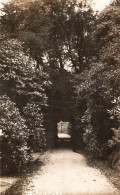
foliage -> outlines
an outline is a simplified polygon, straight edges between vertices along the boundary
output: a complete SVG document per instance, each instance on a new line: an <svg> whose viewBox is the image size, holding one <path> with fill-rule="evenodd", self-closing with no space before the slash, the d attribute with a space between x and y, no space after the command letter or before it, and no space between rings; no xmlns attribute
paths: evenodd
<svg viewBox="0 0 120 195"><path fill-rule="evenodd" d="M120 117L119 106L119 101L120 97L119 95L120 87L119 82L120 84L120 46L119 48L120 42L119 36L120 28L120 17L119 13L120 9L119 2L115 0L115 1L112 2L111 6L110 6L103 12L99 18L98 22L102 21L101 25L99 25L98 29L99 29L96 33L99 40L97 44L101 47L99 55L99 59L108 67L110 68L109 73L107 76L109 80L110 84L109 93L110 93L111 101L111 108L108 108L108 113L110 114L110 118L113 122L113 126L111 126L112 129L114 134L113 138L109 140L109 146L111 147L118 143L120 141L119 134Z"/></svg>
<svg viewBox="0 0 120 195"><path fill-rule="evenodd" d="M28 1L27 6L25 2L16 1L12 0L9 4L5 6L3 10L4 14L1 18L1 22L2 28L6 30L8 33L12 33L12 36L16 37L22 41L25 51L28 51L31 57L37 61L37 68L40 65L45 66L45 57L50 66L53 66L53 64L61 69L66 68L66 63L69 62L69 65L72 66L73 70L77 72L82 72L84 69L89 68L89 62L91 58L94 54L94 44L91 40L91 34L94 28L95 18L96 18L90 5L87 1L81 1L79 2L75 0L74 1L66 0L57 0L48 1L50 0L40 1L36 0L32 1Z"/></svg>
<svg viewBox="0 0 120 195"><path fill-rule="evenodd" d="M107 111L110 113L110 117L112 121L113 119L116 123L117 124L113 127L115 128L112 128L114 135L111 140L108 141L109 147L113 147L113 146L118 144L119 142L120 144L120 126L119 128L120 120L120 99L119 96L115 101L115 98L113 104L114 104L113 108L110 110Z"/></svg>
<svg viewBox="0 0 120 195"><path fill-rule="evenodd" d="M119 108L119 80L120 76L119 61L120 57L119 38L119 8L113 4L100 14L96 23L96 30L93 31L92 36L96 43L97 54L95 59L94 57L90 66L90 70L83 71L83 73L74 77L75 88L74 91L74 96L73 100L74 104L73 108L75 115L73 117L75 121L75 128L79 132L81 132L80 142L85 142L86 148L88 150L95 155L100 156L98 157L106 156L107 153L109 153L109 146L113 146L115 143L119 142L119 115L120 117Z"/></svg>
<svg viewBox="0 0 120 195"><path fill-rule="evenodd" d="M1 128L3 134L2 136L1 151L2 149L1 169L3 173L12 173L16 174L27 167L30 160L29 148L27 144L28 137L29 131L26 125L25 126L25 121L21 116L19 110L16 108L15 103L14 103L5 95L0 97L0 119L1 117L0 130Z"/></svg>
<svg viewBox="0 0 120 195"><path fill-rule="evenodd" d="M79 77L74 76L77 84L75 90L74 98L75 104L78 107L74 107L74 103L73 106L75 115L73 115L73 117L75 121L75 128L80 138L80 141L83 146L85 145L86 149L98 156L102 155L106 152L107 148L107 142L108 140L112 135L110 128L112 124L109 118L109 114L107 112L107 108L111 106L110 100L107 98L111 97L106 93L108 89L109 86L107 82L104 83L104 89L103 86L104 78L102 74L100 73L105 73L102 66L97 64L97 66L92 66L92 68L88 71L84 71Z"/></svg>
<svg viewBox="0 0 120 195"><path fill-rule="evenodd" d="M50 86L49 75L43 72L42 68L38 70L36 67L36 62L27 55L24 54L23 49L19 41L15 39L10 39L3 35L1 36L0 57L1 55L0 65L0 70L2 74L0 76L1 84L1 90L2 94L6 94L12 101L16 103L16 106L20 109L19 118L15 119L19 123L14 122L14 118L11 115L11 123L16 124L16 131L22 132L22 124L20 128L19 119L20 117L24 117L23 122L24 120L25 132L28 125L29 130L27 133L26 141L29 146L32 150L36 150L34 144L30 144L30 135L34 136L34 142L38 146L37 150L41 151L45 145L45 130L43 126L43 122L42 109L47 106L47 98L45 92L45 87ZM16 166L18 165L18 171L24 167L22 162L26 162L23 157L22 150L24 151L24 144L22 149L21 150L21 155L16 153L15 156L13 155ZM4 161L6 160L5 164L12 173L15 171L8 165L10 162L12 167L13 165L10 161L5 158ZM17 150L16 145L13 144L12 149L15 152ZM14 109L14 103L11 103L9 109ZM8 131L12 133L12 127L8 127ZM3 155L6 155L4 150L2 150ZM17 137L13 138L17 141ZM16 107L16 113L18 111ZM17 164L19 160L20 164ZM21 136L20 138L22 143ZM3 128L5 124L4 122ZM7 99L3 100L6 101ZM7 121L6 124L7 127ZM36 112L36 117L35 115ZM22 148L22 144L21 147Z"/></svg>
<svg viewBox="0 0 120 195"><path fill-rule="evenodd" d="M10 96L19 104L19 99L24 97L24 105L27 100L27 98L37 100L39 97L41 101L41 105L45 105L47 100L47 97L45 96L44 89L45 86L49 85L49 75L42 71L42 67L40 70L36 69L36 62L29 57L29 55L25 55L22 48L21 44L15 39L6 39L2 41L1 42L1 46L0 50L1 58L1 63L0 67L2 75L1 74L2 89L2 93L6 93Z"/></svg>
<svg viewBox="0 0 120 195"><path fill-rule="evenodd" d="M26 123L30 130L29 133L29 137L28 144L31 149L35 152L39 152L43 150L44 148L45 150L46 143L45 128L44 130L43 123L43 116L41 111L40 106L39 104L28 103L24 108L23 110L24 114L24 118L26 118Z"/></svg>

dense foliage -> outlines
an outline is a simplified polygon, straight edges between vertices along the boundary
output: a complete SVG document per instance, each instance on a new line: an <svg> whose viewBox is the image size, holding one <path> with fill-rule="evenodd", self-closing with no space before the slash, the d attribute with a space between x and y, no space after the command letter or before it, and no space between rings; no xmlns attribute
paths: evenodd
<svg viewBox="0 0 120 195"><path fill-rule="evenodd" d="M106 153L109 153L109 147L111 147L120 141L119 123L120 121L119 99L120 67L120 44L119 35L120 29L119 10L120 8L113 3L113 4L101 13L98 18L96 22L96 30L92 34L92 38L95 44L97 52L96 57L93 58L90 69L82 72L81 76L75 76L75 93L73 101L75 105L73 108L75 115L73 116L75 121L76 131L78 131L78 135L81 136L82 131L81 143L84 145L85 144L86 149L95 155L102 157L102 156L106 156Z"/></svg>
<svg viewBox="0 0 120 195"><path fill-rule="evenodd" d="M41 70L36 69L36 62L30 58L30 56L24 54L23 49L20 43L16 39L12 39L8 38L4 35L2 35L1 40L0 54L1 58L0 63L0 70L2 74L0 75L1 85L1 94L6 95L11 99L11 101L16 103L16 108L13 103L3 103L3 107L6 111L6 116L7 118L7 108L9 112L17 112L16 115L20 115L19 118L21 117L21 121L15 115L15 119L12 114L10 119L14 126L15 122L15 134L13 138L12 129L12 123L10 127L6 121L7 130L12 133L5 139L7 140L6 144L6 148L10 148L11 152L7 149L2 151L3 155L7 157L7 155L10 159L13 152L15 156L13 154L14 162L18 168L16 172L24 167L23 164L27 164L24 158L26 158L26 153L28 152L21 142L20 148L20 152L15 151L17 150L17 146L11 143L13 142L8 139L14 140L13 139L19 142L17 136L21 130L22 139L20 135L19 139L26 142L31 151L40 151L45 148L46 142L45 134L45 130L43 126L42 108L47 106L47 99L46 95L44 91L46 87L50 85L48 74L44 73L41 67ZM7 169L13 173L13 163L6 158L3 159L6 161L5 166L9 166L8 163L12 166ZM4 145L4 135L3 137L2 148ZM4 124L1 128L3 132L5 123ZM2 101L6 102L7 98ZM27 135L26 132L22 133L22 131L27 131ZM22 121L22 117L24 122L24 125ZM31 142L31 135L33 140ZM13 109L11 108L13 104ZM8 151L10 155L8 156ZM16 109L19 108L19 111ZM8 109L7 105L9 106Z"/></svg>
<svg viewBox="0 0 120 195"><path fill-rule="evenodd" d="M2 129L2 133L3 135L1 147L2 153L1 163L2 161L1 167L2 173L12 173L16 174L16 173L20 172L21 169L26 169L30 160L30 149L28 146L27 141L29 133L29 130L25 124L25 120L22 118L18 109L15 105L6 95L0 97L0 119L1 117L0 129Z"/></svg>
<svg viewBox="0 0 120 195"><path fill-rule="evenodd" d="M34 152L39 152L46 148L46 143L45 128L43 126L43 115L40 108L40 104L27 103L26 108L25 106L23 110L24 114L24 118L26 119L26 123L30 130L29 133L29 138L28 143L29 147L31 147Z"/></svg>

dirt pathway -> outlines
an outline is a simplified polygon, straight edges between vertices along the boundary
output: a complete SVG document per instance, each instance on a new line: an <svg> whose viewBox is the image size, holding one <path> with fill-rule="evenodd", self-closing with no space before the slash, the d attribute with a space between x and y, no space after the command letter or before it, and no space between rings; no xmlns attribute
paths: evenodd
<svg viewBox="0 0 120 195"><path fill-rule="evenodd" d="M41 173L41 169L35 174L26 189L24 190L23 195L44 195L52 194L57 195L71 194L78 195L113 195L117 194L115 187L110 184L104 175L97 169L88 166L85 158L83 155L76 153L69 149L58 149L51 152L45 156L45 164L42 168L42 172Z"/></svg>

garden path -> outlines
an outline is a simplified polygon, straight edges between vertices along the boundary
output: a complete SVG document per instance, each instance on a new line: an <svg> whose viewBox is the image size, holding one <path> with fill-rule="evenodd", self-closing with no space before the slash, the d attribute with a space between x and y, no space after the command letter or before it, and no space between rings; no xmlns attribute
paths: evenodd
<svg viewBox="0 0 120 195"><path fill-rule="evenodd" d="M43 195L50 195L48 194L55 195L65 195L69 194L78 195L113 195L117 194L117 190L116 189L99 170L89 166L84 155L73 152L71 149L63 149L59 148L46 153L43 155L44 159L45 165L40 168L30 180L30 183L24 189L23 195L31 195L35 194L36 195L40 194Z"/></svg>

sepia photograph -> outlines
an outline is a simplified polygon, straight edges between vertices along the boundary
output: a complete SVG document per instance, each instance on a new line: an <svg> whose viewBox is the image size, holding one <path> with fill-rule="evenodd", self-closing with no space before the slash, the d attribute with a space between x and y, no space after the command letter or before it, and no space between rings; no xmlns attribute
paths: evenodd
<svg viewBox="0 0 120 195"><path fill-rule="evenodd" d="M0 0L0 195L120 195L120 0Z"/></svg>

